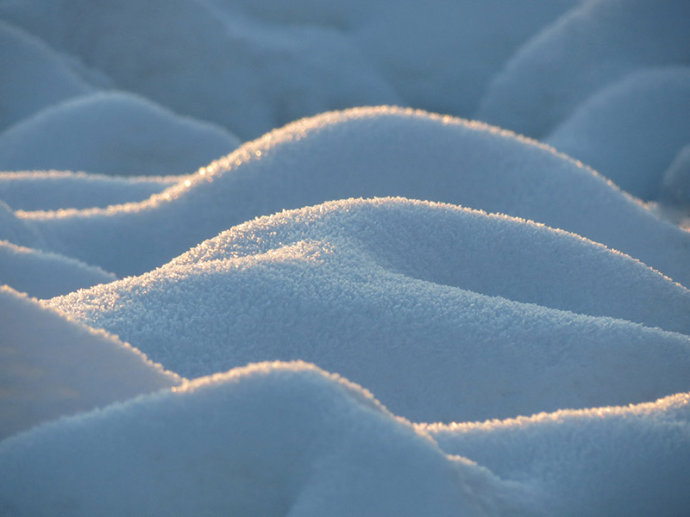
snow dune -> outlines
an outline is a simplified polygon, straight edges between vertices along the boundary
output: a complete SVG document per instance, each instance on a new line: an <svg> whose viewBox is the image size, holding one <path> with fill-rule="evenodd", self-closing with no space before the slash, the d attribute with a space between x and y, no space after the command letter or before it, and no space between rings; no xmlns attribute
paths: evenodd
<svg viewBox="0 0 690 517"><path fill-rule="evenodd" d="M397 196L446 202L526 218L587 237L639 259L686 286L690 284L690 270L686 267L690 254L690 236L659 218L586 167L540 144L482 124L406 110L384 107L351 109L301 120L244 145L238 151L199 170L194 177L183 181L149 200L100 210L18 214L20 221L42 235L50 250L72 256L120 275L143 273L174 258L196 244L248 219L282 210L350 197Z"/></svg>
<svg viewBox="0 0 690 517"><path fill-rule="evenodd" d="M690 4L685 0L390 0L337 2L308 0L0 0L0 516L197 515L377 516L396 515L544 516L683 515L690 506L690 97Z"/></svg>
<svg viewBox="0 0 690 517"><path fill-rule="evenodd" d="M50 300L47 304L93 327L104 328L130 342L165 367L190 378L258 361L304 359L367 386L396 413L416 421L461 421L531 414L543 410L645 401L687 389L690 376L689 336L631 323L689 333L690 292L638 262L576 236L518 220L447 206L397 199L367 201L341 201L258 219L227 231L152 272Z"/></svg>
<svg viewBox="0 0 690 517"><path fill-rule="evenodd" d="M178 176L167 176L125 177L50 170L38 171L0 172L0 199L14 210L55 210L69 208L82 208L105 207L115 204L142 201L185 179Z"/></svg>
<svg viewBox="0 0 690 517"><path fill-rule="evenodd" d="M7 287L0 287L0 311L4 323L0 327L0 384L3 388L0 392L0 440L45 421L129 399L143 393L153 392L180 384L180 377L150 362L141 352L105 333L65 319L54 312L41 306L35 301ZM0 504L0 514L11 514L3 500ZM3 480L1 484L2 500L7 486ZM0 470L7 472L4 465Z"/></svg>
<svg viewBox="0 0 690 517"><path fill-rule="evenodd" d="M647 512L670 515L681 513L690 501L684 483L690 473L690 442L687 431L688 395L679 395L644 405L542 415L530 419L446 428L415 426L393 416L362 388L304 363L263 363L186 383L174 391L150 395L99 411L50 424L0 443L0 507L20 517L52 514L62 510L76 516L137 514L154 515L306 515L585 515ZM476 463L456 454L466 450L485 461ZM645 480L644 491L636 483Z"/></svg>
<svg viewBox="0 0 690 517"><path fill-rule="evenodd" d="M126 175L141 175L190 174L209 162L234 150L240 143L236 137L220 127L178 116L144 99L121 93L100 93L78 97L45 109L0 134L0 170L60 169Z"/></svg>
<svg viewBox="0 0 690 517"><path fill-rule="evenodd" d="M690 67L641 70L606 88L589 98L544 141L561 151L589 164L624 190L642 199L649 200L658 199L664 174L678 152L690 139Z"/></svg>
<svg viewBox="0 0 690 517"><path fill-rule="evenodd" d="M476 115L480 119L537 138L544 137L575 110L577 106L606 86L642 68L666 66L690 66L690 35L686 22L690 13L690 5L684 0L591 0L573 9L534 37L515 54L502 71L494 77L483 98Z"/></svg>

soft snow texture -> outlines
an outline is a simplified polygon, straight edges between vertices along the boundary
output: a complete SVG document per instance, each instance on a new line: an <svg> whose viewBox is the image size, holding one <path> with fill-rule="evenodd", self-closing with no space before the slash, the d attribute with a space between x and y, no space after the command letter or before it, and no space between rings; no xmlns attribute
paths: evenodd
<svg viewBox="0 0 690 517"><path fill-rule="evenodd" d="M0 287L0 313L2 317L0 334L0 440L41 422L131 398L139 394L152 392L179 384L179 377L150 362L137 350L111 336L65 319L12 289ZM0 501L0 514L7 515L9 510ZM7 490L4 480L0 485L4 485L0 491Z"/></svg>
<svg viewBox="0 0 690 517"><path fill-rule="evenodd" d="M638 197L648 200L658 198L664 173L677 153L690 139L690 67L646 70L635 73L597 93L577 108L574 114L560 125L545 141L559 150L592 166L623 189Z"/></svg>
<svg viewBox="0 0 690 517"><path fill-rule="evenodd" d="M58 169L127 175L185 174L193 172L201 166L234 150L240 141L222 128L178 116L141 98L120 93L101 93L70 100L43 110L0 134L0 170L23 170Z"/></svg>
<svg viewBox="0 0 690 517"><path fill-rule="evenodd" d="M0 284L10 284L16 289L39 298L48 298L98 284L112 282L116 276L97 267L88 265L74 259L53 253L43 252L34 249L18 246L6 241L0 241Z"/></svg>
<svg viewBox="0 0 690 517"><path fill-rule="evenodd" d="M264 218L233 229L148 274L77 292L49 303L93 327L102 327L135 344L154 360L189 378L257 361L305 359L369 387L393 411L417 421L459 421L529 414L543 410L645 401L686 389L690 375L690 340L687 336L646 328L611 316L682 332L689 332L690 292L636 261L577 237L504 217L491 216L454 207L388 199L371 201L342 201Z"/></svg>
<svg viewBox="0 0 690 517"><path fill-rule="evenodd" d="M163 176L129 177L111 176L64 171L22 171L20 172L0 172L0 200L16 210L54 210L68 208L79 208L106 207L113 204L141 201L147 199L152 195L160 192L180 181L180 176Z"/></svg>
<svg viewBox="0 0 690 517"><path fill-rule="evenodd" d="M690 469L690 440L688 430L688 395L680 395L646 405L544 415L528 420L500 422L456 428L412 426L392 416L360 387L303 363L264 363L187 383L172 393L161 393L36 429L0 444L0 509L19 517L51 515L63 510L74 516L165 515L341 516L574 515L681 514L690 502L686 485ZM478 464L455 454L466 451L484 460ZM615 491L601 489L615 485Z"/></svg>
<svg viewBox="0 0 690 517"><path fill-rule="evenodd" d="M543 137L574 110L576 106L609 84L619 80L641 68L659 66L690 65L690 33L686 24L690 13L690 4L685 0L590 0L567 14L535 36L512 58L503 71L495 76L483 99L476 116L484 120L535 137Z"/></svg>
<svg viewBox="0 0 690 517"><path fill-rule="evenodd" d="M359 196L398 196L447 202L529 219L574 232L639 259L685 285L690 285L690 235L658 218L589 169L547 147L483 124L392 108L361 108L305 119L271 133L199 171L196 175L145 202L95 211L36 214L21 214L21 221L44 238L52 250L72 256L120 275L141 273L165 263L205 239L253 217L330 200Z"/></svg>
<svg viewBox="0 0 690 517"><path fill-rule="evenodd" d="M409 0L331 2L266 0L261 2L214 0L117 0L26 0L22 2L0 1L0 16L108 75L120 87L143 95L178 112L221 124L243 138L254 138L271 129L304 116L355 105L404 104L467 116L471 115L490 77L528 37L579 1L558 0L536 3L532 0L449 2L445 0L421 3Z"/></svg>
<svg viewBox="0 0 690 517"><path fill-rule="evenodd" d="M351 0L0 0L0 284L0 336L0 516L46 515L539 516L682 515L690 506L690 196L689 5L687 0Z"/></svg>

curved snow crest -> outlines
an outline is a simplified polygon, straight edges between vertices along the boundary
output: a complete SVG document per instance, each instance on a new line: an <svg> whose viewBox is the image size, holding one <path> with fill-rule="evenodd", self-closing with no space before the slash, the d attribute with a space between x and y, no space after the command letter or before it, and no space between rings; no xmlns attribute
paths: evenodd
<svg viewBox="0 0 690 517"><path fill-rule="evenodd" d="M343 200L261 218L224 232L153 272L84 290L44 302L95 327L102 327L125 338L157 361L189 378L259 361L303 359L342 374L372 390L393 412L418 421L483 419L571 407L637 402L688 389L690 374L690 337L609 317L624 318L687 332L690 293L642 264L582 238L536 224L447 205L401 199Z"/></svg>
<svg viewBox="0 0 690 517"><path fill-rule="evenodd" d="M142 201L185 179L178 176L143 176L117 177L106 175L67 171L45 170L47 171L32 171L0 172L0 199L15 210L29 211L42 210L57 210L69 208L84 209Z"/></svg>
<svg viewBox="0 0 690 517"><path fill-rule="evenodd" d="M128 399L143 393L148 393L177 385L182 380L178 375L163 369L160 364L152 363L143 353L104 331L91 328L44 306L7 286L0 286L0 313L2 317L0 328L0 439L53 419Z"/></svg>
<svg viewBox="0 0 690 517"><path fill-rule="evenodd" d="M221 127L178 115L143 98L129 94L105 92L75 98L49 107L0 133L0 170L59 169L126 175L188 174L216 158L227 154L240 145L239 139Z"/></svg>
<svg viewBox="0 0 690 517"><path fill-rule="evenodd" d="M190 387L155 394L41 427L0 443L0 508L11 509L15 516L40 515L63 507L68 496L70 515L122 515L130 507L145 515L218 515L374 515L490 515L522 510L536 498L528 486L504 482L470 461L444 455L430 437L385 411L368 393L357 386L305 363L271 363L250 366L208 380L193 381ZM30 487L45 481L45 487L38 495ZM112 481L118 479L118 494L112 498Z"/></svg>
<svg viewBox="0 0 690 517"><path fill-rule="evenodd" d="M56 254L15 245L9 242L0 240L0 284L7 284L19 291L25 292L31 296L41 298L49 298L102 283L106 283L116 280L116 276L97 267L88 265L74 259Z"/></svg>
<svg viewBox="0 0 690 517"><path fill-rule="evenodd" d="M146 515L192 514L197 515L440 515L609 515L620 510L654 509L660 515L671 515L687 507L688 497L684 486L690 463L688 392L635 406L595 408L578 412L561 412L508 421L443 426L410 423L386 411L367 391L340 377L303 362L253 364L208 378L197 379L171 391L160 392L48 424L0 442L0 508L11 509L16 516L49 514L69 504L70 515L121 515L132 508ZM630 490L633 479L662 478L663 482L648 482L643 490ZM117 479L118 492L113 498L112 485ZM43 486L38 494L32 486Z"/></svg>
<svg viewBox="0 0 690 517"><path fill-rule="evenodd" d="M641 68L690 64L690 36L685 23L690 13L686 0L667 0L660 2L653 0L593 0L573 9L534 37L515 54L502 71L496 75L485 93L476 117L539 138L548 134L581 103L602 88Z"/></svg>
<svg viewBox="0 0 690 517"><path fill-rule="evenodd" d="M317 204L328 200L355 197L393 196L440 201L526 218L576 233L629 254L686 285L690 284L687 266L689 236L676 227L657 218L650 211L587 168L548 147L482 123L391 107L376 107L327 113L289 125L244 145L230 155L199 170L195 175L143 202L86 211L18 212L19 216L39 229L57 250L121 274L144 273L235 224L285 209ZM127 246L128 253L112 253L112 249ZM120 234L127 242L116 242Z"/></svg>
<svg viewBox="0 0 690 517"><path fill-rule="evenodd" d="M640 198L650 200L659 198L663 174L677 153L690 139L690 67L668 67L662 68L642 69L604 88L579 105L571 117L562 122L546 140L552 146L591 165L622 188Z"/></svg>
<svg viewBox="0 0 690 517"><path fill-rule="evenodd" d="M58 53L36 37L0 19L0 69L4 71L0 86L0 131L4 130L20 120L45 107L68 98L92 92L94 88L76 71L67 57Z"/></svg>
<svg viewBox="0 0 690 517"><path fill-rule="evenodd" d="M550 495L541 509L548 515L682 515L688 507L690 499L685 486L690 475L690 393L679 393L651 402L620 407L598 407L581 410L565 410L514 419L476 423L416 424L417 429L431 435L445 452L470 457L506 481L530 479Z"/></svg>

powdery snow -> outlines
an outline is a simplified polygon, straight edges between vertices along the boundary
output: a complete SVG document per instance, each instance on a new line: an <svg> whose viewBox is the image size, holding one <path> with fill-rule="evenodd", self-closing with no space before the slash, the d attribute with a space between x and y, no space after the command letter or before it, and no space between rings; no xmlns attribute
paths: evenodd
<svg viewBox="0 0 690 517"><path fill-rule="evenodd" d="M394 417L362 388L303 363L263 363L187 383L172 392L163 392L45 426L0 443L0 507L18 516L51 515L63 508L74 516L138 514L143 515L346 515L584 515L653 510L655 514L680 514L690 501L684 484L690 472L690 443L687 430L688 394L679 395L645 405L543 415L530 419L446 429L413 425ZM455 453L464 449L483 459L477 463ZM636 482L641 479L648 481L641 491Z"/></svg>
<svg viewBox="0 0 690 517"><path fill-rule="evenodd" d="M235 149L240 143L236 137L220 127L179 116L144 99L124 93L99 93L70 100L44 109L0 134L0 170L60 169L126 175L187 174Z"/></svg>
<svg viewBox="0 0 690 517"><path fill-rule="evenodd" d="M35 301L3 285L0 289L0 312L2 319L0 336L0 440L37 424L62 416L103 406L113 402L127 400L137 395L175 386L181 382L179 377L148 361L142 353L108 334L65 319L54 312L41 306ZM0 501L0 514L12 513L4 503ZM4 492L8 487L3 480L0 492Z"/></svg>
<svg viewBox="0 0 690 517"><path fill-rule="evenodd" d="M560 125L545 141L559 150L589 164L626 191L645 200L658 199L664 173L678 152L690 139L690 67L660 69L645 69L632 74L604 89L591 97L575 110L574 114Z"/></svg>
<svg viewBox="0 0 690 517"><path fill-rule="evenodd" d="M529 414L546 409L641 402L686 389L690 375L690 338L633 323L629 320L687 333L690 292L634 260L574 236L522 221L441 205L395 199L368 201L342 201L259 219L226 232L153 272L53 299L48 304L87 324L117 334L166 367L190 378L258 361L304 359L368 387L396 413L416 421L461 421Z"/></svg>
<svg viewBox="0 0 690 517"><path fill-rule="evenodd" d="M50 250L66 254L120 275L142 273L168 261L202 241L253 217L336 199L352 197L395 196L440 201L522 217L579 234L633 256L683 284L690 285L690 235L661 219L587 168L545 146L486 125L414 111L383 107L354 109L301 120L245 145L230 155L199 170L196 175L143 202L100 210L18 214L22 222L45 238Z"/></svg>
<svg viewBox="0 0 690 517"><path fill-rule="evenodd" d="M54 210L68 208L80 208L106 207L110 205L141 201L181 181L180 176L139 176L131 177L111 176L78 172L49 170L51 171L34 171L0 172L0 199L15 210Z"/></svg>
<svg viewBox="0 0 690 517"><path fill-rule="evenodd" d="M575 8L531 39L508 63L502 72L494 76L492 83L487 89L476 115L480 119L538 138L546 135L575 110L578 105L606 86L641 68L659 66L690 65L690 32L687 27L690 6L686 0L591 0Z"/></svg>
<svg viewBox="0 0 690 517"><path fill-rule="evenodd" d="M273 515L680 516L690 505L690 252L689 3L685 0L428 0L324 2L312 0L0 0L0 285L0 367L0 515Z"/></svg>

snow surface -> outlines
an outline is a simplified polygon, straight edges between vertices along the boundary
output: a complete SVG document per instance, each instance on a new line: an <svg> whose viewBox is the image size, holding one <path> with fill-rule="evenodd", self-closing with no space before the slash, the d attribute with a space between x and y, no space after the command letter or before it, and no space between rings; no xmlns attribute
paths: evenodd
<svg viewBox="0 0 690 517"><path fill-rule="evenodd" d="M99 93L80 97L44 109L0 134L0 170L22 170L61 169L125 175L189 174L214 159L227 154L239 146L239 139L222 128L178 116L144 99L121 93Z"/></svg>
<svg viewBox="0 0 690 517"><path fill-rule="evenodd" d="M107 334L65 319L40 305L35 301L3 285L0 289L0 310L4 322L0 329L0 409L0 440L39 423L82 411L129 399L137 395L175 386L181 382L178 375L165 371L158 365L153 364L139 351ZM0 503L1 514L9 511Z"/></svg>
<svg viewBox="0 0 690 517"><path fill-rule="evenodd" d="M578 105L609 84L619 80L641 68L659 66L690 65L690 33L687 29L687 20L690 15L690 4L685 0L590 0L573 9L535 36L513 56L501 73L495 75L482 100L476 115L481 119L538 138L546 135L575 110Z"/></svg>
<svg viewBox="0 0 690 517"><path fill-rule="evenodd" d="M180 176L166 176L126 177L89 174L82 172L58 171L38 171L0 172L0 200L16 210L54 210L66 208L79 208L106 207L110 205L144 200L180 181Z"/></svg>
<svg viewBox="0 0 690 517"><path fill-rule="evenodd" d="M606 88L589 98L544 141L560 150L590 165L625 190L643 199L649 200L659 198L661 184L665 171L681 148L690 140L690 67L641 70Z"/></svg>
<svg viewBox="0 0 690 517"><path fill-rule="evenodd" d="M591 170L548 147L483 124L396 108L379 107L333 112L298 121L247 144L230 155L199 170L196 175L143 202L97 210L18 214L19 220L41 236L50 250L69 255L121 275L142 273L160 265L235 224L287 208L295 208L348 197L396 196L441 201L527 218L579 234L635 257L685 285L690 285L689 257L690 235L660 219Z"/></svg>
<svg viewBox="0 0 690 517"><path fill-rule="evenodd" d="M313 0L0 0L0 515L266 515L679 516L690 506L690 100L688 94L690 4L685 0L391 0L336 2Z"/></svg>
<svg viewBox="0 0 690 517"><path fill-rule="evenodd" d="M153 360L190 378L258 361L304 359L370 388L392 411L417 421L461 421L529 414L540 411L646 401L683 390L690 378L690 337L630 323L633 321L689 334L690 291L625 256L578 237L502 216L492 216L451 206L394 199L366 201L342 201L258 219L224 233L150 273L79 291L48 303L92 327L103 328L136 345Z"/></svg>

